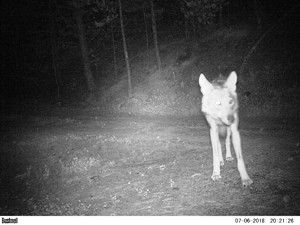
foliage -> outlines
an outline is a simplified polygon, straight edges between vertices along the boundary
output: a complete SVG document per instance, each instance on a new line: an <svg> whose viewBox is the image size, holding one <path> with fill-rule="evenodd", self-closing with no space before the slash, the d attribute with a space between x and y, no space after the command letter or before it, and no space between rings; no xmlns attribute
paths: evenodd
<svg viewBox="0 0 300 225"><path fill-rule="evenodd" d="M96 27L100 28L106 25L107 25L117 17L117 13L116 12L117 6L114 1L109 1L89 0L85 3L84 7L86 11L86 17L87 17L89 21L93 22Z"/></svg>
<svg viewBox="0 0 300 225"><path fill-rule="evenodd" d="M180 3L180 9L183 14L184 14L185 18L189 21L197 22L199 24L211 24L216 16L218 11L228 2L225 0L181 0Z"/></svg>

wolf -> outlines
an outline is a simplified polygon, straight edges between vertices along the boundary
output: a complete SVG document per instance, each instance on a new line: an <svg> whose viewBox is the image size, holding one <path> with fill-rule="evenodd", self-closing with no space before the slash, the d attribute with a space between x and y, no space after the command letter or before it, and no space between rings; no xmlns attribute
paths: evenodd
<svg viewBox="0 0 300 225"><path fill-rule="evenodd" d="M227 79L220 76L210 83L202 73L199 77L199 83L201 91L203 95L202 100L202 110L210 127L210 136L213 154L213 172L211 178L214 182L221 178L220 171L220 166L224 166L224 163L219 135L226 135L225 143L226 151L226 161L232 161L234 160L232 156L230 147L231 143L231 137L237 160L237 165L243 186L246 187L250 186L253 182L248 175L242 154L241 141L240 134L238 128L239 119L238 110L238 97L236 91L237 75L235 71L230 73Z"/></svg>

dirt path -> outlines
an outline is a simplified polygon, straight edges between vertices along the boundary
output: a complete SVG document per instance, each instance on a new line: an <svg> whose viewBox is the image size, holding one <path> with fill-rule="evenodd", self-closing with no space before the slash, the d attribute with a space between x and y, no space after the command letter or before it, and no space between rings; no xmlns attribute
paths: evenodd
<svg viewBox="0 0 300 225"><path fill-rule="evenodd" d="M240 128L245 160L248 172L254 183L252 188L242 188L235 161L231 163L226 163L221 172L222 180L214 183L210 179L212 171L212 157L208 127L203 118L168 118L100 117L94 115L61 117L58 115L46 117L32 117L28 119L17 117L1 119L1 180L0 211L2 215L300 215L300 144L298 123L294 121L288 123L284 120L268 120L261 118L241 119Z"/></svg>

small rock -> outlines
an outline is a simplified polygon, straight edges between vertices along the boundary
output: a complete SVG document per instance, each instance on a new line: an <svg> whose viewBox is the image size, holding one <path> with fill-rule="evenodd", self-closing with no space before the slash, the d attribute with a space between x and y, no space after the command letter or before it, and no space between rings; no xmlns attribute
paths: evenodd
<svg viewBox="0 0 300 225"><path fill-rule="evenodd" d="M286 204L287 203L290 201L290 197L287 195L286 194L283 198L283 200Z"/></svg>

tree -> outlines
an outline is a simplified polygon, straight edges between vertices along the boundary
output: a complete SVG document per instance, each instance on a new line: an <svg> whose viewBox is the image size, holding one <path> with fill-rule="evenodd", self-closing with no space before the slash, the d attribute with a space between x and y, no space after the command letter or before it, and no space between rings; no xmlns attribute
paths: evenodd
<svg viewBox="0 0 300 225"><path fill-rule="evenodd" d="M50 15L51 19L50 26L51 43L52 63L53 71L56 85L56 89L57 101L59 105L60 103L60 79L59 74L57 70L57 58L56 60L57 52L56 40L55 23L55 17L54 12L56 11L52 8L54 8L53 0L51 0L49 9L51 9L50 11Z"/></svg>
<svg viewBox="0 0 300 225"><path fill-rule="evenodd" d="M187 29L188 24L191 24L192 26L194 37L195 38L197 32L196 28L200 25L210 24L212 23L214 18L216 17L217 13L220 12L220 16L222 16L222 10L221 13L220 11L224 5L228 3L228 0L180 0L180 9L183 14L184 14L185 20L185 25L186 35L188 27Z"/></svg>
<svg viewBox="0 0 300 225"><path fill-rule="evenodd" d="M129 60L127 48L125 33L124 28L123 17L122 8L122 4L121 0L118 0L119 4L120 23L121 27L122 35L123 45L125 58L127 71L128 81L128 97L130 98L132 94L131 79L131 73Z"/></svg>
<svg viewBox="0 0 300 225"><path fill-rule="evenodd" d="M85 29L83 23L83 15L85 14L84 5L81 1L79 1L73 0L70 4L73 8L75 18L78 30L78 34L80 45L84 69L84 75L86 79L87 85L89 91L92 95L92 97L96 97L97 96L95 83L93 78L90 66L90 62L87 44L86 37Z"/></svg>
<svg viewBox="0 0 300 225"><path fill-rule="evenodd" d="M87 14L93 14L89 16L94 18L94 23L97 28L103 27L111 22L115 17L114 12L115 11L108 7L105 1L96 0L92 1L86 0L80 1L82 0L74 0L68 3L73 7L73 10L78 30L78 35L80 43L82 57L84 69L84 73L86 80L88 89L91 94L93 98L97 98L96 86L92 75L91 68L91 62L89 57L89 53L87 44L85 28L83 22L83 16ZM98 20L97 15L102 14L104 10L106 12L106 16Z"/></svg>
<svg viewBox="0 0 300 225"><path fill-rule="evenodd" d="M253 0L252 2L254 13L256 20L259 31L262 27L262 23L263 13L263 9L262 4L261 2L257 0Z"/></svg>
<svg viewBox="0 0 300 225"><path fill-rule="evenodd" d="M155 51L156 55L157 65L160 72L161 70L161 61L159 52L157 36L156 20L155 18L154 7L153 0L150 0L151 14L152 22L152 26L154 41Z"/></svg>

